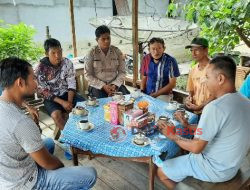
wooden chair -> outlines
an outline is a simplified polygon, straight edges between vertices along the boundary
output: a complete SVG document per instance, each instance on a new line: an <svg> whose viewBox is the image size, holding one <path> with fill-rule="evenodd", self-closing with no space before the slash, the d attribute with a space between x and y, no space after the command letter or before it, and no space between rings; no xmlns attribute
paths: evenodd
<svg viewBox="0 0 250 190"><path fill-rule="evenodd" d="M191 177L186 178L185 180L176 186L176 190L188 189L189 190L213 190L249 190L250 188L250 170L247 170L249 171L243 173L240 169L236 176L232 179L226 182L218 183L213 183L205 182L195 179Z"/></svg>
<svg viewBox="0 0 250 190"><path fill-rule="evenodd" d="M250 156L250 152L249 150L248 154L241 165L241 167L236 176L232 179L226 182L216 183L205 182L189 177L184 180L176 186L176 190L223 190L250 190L250 161L249 163Z"/></svg>
<svg viewBox="0 0 250 190"><path fill-rule="evenodd" d="M35 94L34 97L26 99L26 103L30 106L31 106L35 108L39 110L37 111L41 111L46 114L47 114L47 112L44 108L44 103L43 105L44 99L42 98L37 96L37 94ZM57 140L59 139L61 133L60 132L59 128L57 126L54 131L54 139ZM41 130L39 123L40 122L45 125L45 126L49 128L52 126L47 124L46 123L39 119L39 122L37 123L36 123L39 127ZM23 108L23 111L24 109L25 114L29 114L26 108Z"/></svg>
<svg viewBox="0 0 250 190"><path fill-rule="evenodd" d="M250 69L250 67L248 67L238 66L236 72L236 78L235 83L237 91L241 86L244 80L246 74Z"/></svg>

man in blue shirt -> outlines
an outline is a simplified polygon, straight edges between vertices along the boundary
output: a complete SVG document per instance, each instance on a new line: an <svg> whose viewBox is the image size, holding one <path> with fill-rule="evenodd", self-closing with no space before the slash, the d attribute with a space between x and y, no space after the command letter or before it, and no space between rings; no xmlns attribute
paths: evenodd
<svg viewBox="0 0 250 190"><path fill-rule="evenodd" d="M247 76L240 89L240 93L246 97L250 99L250 77L249 73L245 76Z"/></svg>
<svg viewBox="0 0 250 190"><path fill-rule="evenodd" d="M149 45L149 51L150 53L146 55L143 59L141 70L142 78L141 86L141 90L147 94L153 97L168 101L169 101L170 97L168 95L172 93L172 89L176 86L176 79L180 74L177 62L174 58L164 52L165 48L164 40L160 38L152 38L149 42L148 47Z"/></svg>

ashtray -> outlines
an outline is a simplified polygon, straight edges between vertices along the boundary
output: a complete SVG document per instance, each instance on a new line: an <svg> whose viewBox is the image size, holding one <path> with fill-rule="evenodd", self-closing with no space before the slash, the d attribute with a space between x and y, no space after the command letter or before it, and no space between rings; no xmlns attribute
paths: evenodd
<svg viewBox="0 0 250 190"><path fill-rule="evenodd" d="M113 127L110 131L110 140L116 142L120 142L126 139L127 135L126 130L121 127Z"/></svg>

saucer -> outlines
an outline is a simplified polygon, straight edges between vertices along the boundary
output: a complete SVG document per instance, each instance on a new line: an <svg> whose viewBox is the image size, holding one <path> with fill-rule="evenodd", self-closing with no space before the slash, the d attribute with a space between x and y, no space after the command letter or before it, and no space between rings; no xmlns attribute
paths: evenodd
<svg viewBox="0 0 250 190"><path fill-rule="evenodd" d="M82 129L80 128L78 123L77 122L78 129L82 131L86 131L87 132L93 130L95 128L94 124L90 123L89 124L89 128L87 129Z"/></svg>
<svg viewBox="0 0 250 190"><path fill-rule="evenodd" d="M144 147L149 145L150 143L150 139L147 137L144 138L145 140L143 144L139 144L135 142L135 138L137 137L133 137L132 142L133 144L140 147Z"/></svg>
<svg viewBox="0 0 250 190"><path fill-rule="evenodd" d="M99 102L97 100L96 104L92 105L91 106L87 100L85 104L88 106L96 107L99 106Z"/></svg>
<svg viewBox="0 0 250 190"><path fill-rule="evenodd" d="M84 113L78 114L73 111L72 112L73 115L82 116L88 116L89 111L88 110Z"/></svg>
<svg viewBox="0 0 250 190"><path fill-rule="evenodd" d="M166 106L166 110L170 111L174 111L177 110L177 107L169 106L170 105Z"/></svg>

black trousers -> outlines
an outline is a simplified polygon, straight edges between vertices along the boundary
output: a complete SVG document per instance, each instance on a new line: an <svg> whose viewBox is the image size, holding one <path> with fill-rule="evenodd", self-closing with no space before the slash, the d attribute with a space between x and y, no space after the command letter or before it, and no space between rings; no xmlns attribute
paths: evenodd
<svg viewBox="0 0 250 190"><path fill-rule="evenodd" d="M105 91L101 89L97 89L91 86L90 85L88 89L89 93L89 94L91 97L95 97L99 99L99 98L103 98L108 97L108 95ZM130 93L127 88L123 85L121 85L118 89L118 91L123 93L123 95L130 94Z"/></svg>

